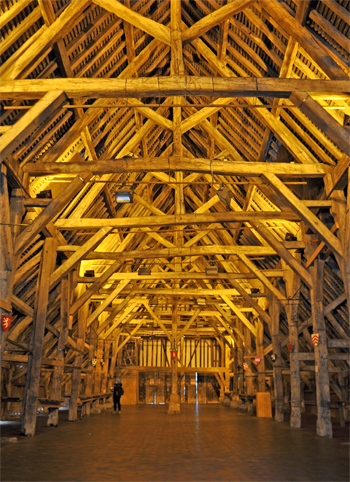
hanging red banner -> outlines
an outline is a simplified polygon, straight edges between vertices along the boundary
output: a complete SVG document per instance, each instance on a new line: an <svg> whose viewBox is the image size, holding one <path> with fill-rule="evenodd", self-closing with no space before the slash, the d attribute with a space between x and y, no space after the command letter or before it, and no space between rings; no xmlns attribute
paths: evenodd
<svg viewBox="0 0 350 482"><path fill-rule="evenodd" d="M312 341L314 345L314 346L318 346L319 342L319 334L315 333L311 335Z"/></svg>
<svg viewBox="0 0 350 482"><path fill-rule="evenodd" d="M294 344L287 344L287 347L290 353L293 352L294 346Z"/></svg>
<svg viewBox="0 0 350 482"><path fill-rule="evenodd" d="M255 357L255 362L258 366L260 364L261 360L261 358L259 357Z"/></svg>
<svg viewBox="0 0 350 482"><path fill-rule="evenodd" d="M244 362L246 363L243 363L243 366L244 370L247 370L249 366L248 363Z"/></svg>
<svg viewBox="0 0 350 482"><path fill-rule="evenodd" d="M7 331L10 327L12 323L13 319L13 317L8 315L1 315L1 326L3 330L3 331Z"/></svg>
<svg viewBox="0 0 350 482"><path fill-rule="evenodd" d="M178 354L178 350L171 350L170 353L171 354L171 358L175 360L176 359Z"/></svg>

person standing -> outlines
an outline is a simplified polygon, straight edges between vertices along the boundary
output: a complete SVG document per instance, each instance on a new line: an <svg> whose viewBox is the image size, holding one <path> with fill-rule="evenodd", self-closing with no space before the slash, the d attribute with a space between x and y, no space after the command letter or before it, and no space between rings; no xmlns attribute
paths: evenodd
<svg viewBox="0 0 350 482"><path fill-rule="evenodd" d="M121 380L118 378L115 383L113 388L111 388L111 391L113 391L113 399L114 409L113 413L117 413L120 414L121 408L120 399L123 394L124 394L124 390L122 386Z"/></svg>

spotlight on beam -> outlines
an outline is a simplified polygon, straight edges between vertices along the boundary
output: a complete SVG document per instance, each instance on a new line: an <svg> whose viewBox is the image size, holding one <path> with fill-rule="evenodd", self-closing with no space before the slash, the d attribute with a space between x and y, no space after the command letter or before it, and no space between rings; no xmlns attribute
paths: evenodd
<svg viewBox="0 0 350 482"><path fill-rule="evenodd" d="M151 275L151 268L147 267L143 267L145 268L139 268L138 273L138 275L142 276L145 275Z"/></svg>
<svg viewBox="0 0 350 482"><path fill-rule="evenodd" d="M133 190L131 189L127 189L129 190L121 190L116 192L116 199L117 203L133 203Z"/></svg>
<svg viewBox="0 0 350 482"><path fill-rule="evenodd" d="M202 306L206 306L206 299L204 298L199 298L196 300L197 304L197 305Z"/></svg>
<svg viewBox="0 0 350 482"><path fill-rule="evenodd" d="M217 276L218 274L218 267L214 266L210 266L205 269L205 272L207 276Z"/></svg>
<svg viewBox="0 0 350 482"><path fill-rule="evenodd" d="M149 303L150 306L154 306L158 305L158 298L154 296L155 297L150 298Z"/></svg>

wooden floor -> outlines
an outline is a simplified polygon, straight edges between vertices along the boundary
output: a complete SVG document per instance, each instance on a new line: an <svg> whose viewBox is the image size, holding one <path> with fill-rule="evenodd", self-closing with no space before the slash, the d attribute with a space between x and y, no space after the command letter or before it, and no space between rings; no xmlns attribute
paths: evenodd
<svg viewBox="0 0 350 482"><path fill-rule="evenodd" d="M3 445L1 457L1 481L8 481L198 481L349 481L349 427L340 429L338 420L333 423L335 438L330 440L317 438L315 434L315 417L307 417L301 430L291 431L287 423L277 423L270 419L261 419L215 404L198 406L192 405L183 406L180 415L167 415L165 405L146 405L122 407L122 413L118 416L109 411L88 417L74 423L67 422L67 412L60 412L61 422L59 428L45 428L46 417L39 416L37 435L33 438L18 437L18 443ZM18 435L20 423L2 423L2 437Z"/></svg>

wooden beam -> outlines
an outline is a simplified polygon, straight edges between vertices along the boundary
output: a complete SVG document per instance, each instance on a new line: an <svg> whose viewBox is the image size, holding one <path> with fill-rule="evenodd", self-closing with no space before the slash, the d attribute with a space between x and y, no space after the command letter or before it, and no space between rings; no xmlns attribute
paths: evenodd
<svg viewBox="0 0 350 482"><path fill-rule="evenodd" d="M137 158L133 159L129 158L111 159L103 161L87 162L74 162L64 163L60 162L28 163L23 167L23 172L27 172L31 176L43 176L59 174L78 174L82 172L90 172L99 175L132 172L153 172L176 171L174 172L186 171L196 173L219 174L233 176L255 177L265 173L273 173L282 177L295 178L308 177L306 178L322 177L333 172L333 168L325 164L301 164L279 163L251 162L239 162L231 163L223 161L210 160L202 158L170 157L151 157L149 158Z"/></svg>
<svg viewBox="0 0 350 482"><path fill-rule="evenodd" d="M49 285L49 279L56 262L56 247L57 241L53 238L47 238L44 243L37 286L37 293L35 301L33 332L32 341L31 345L33 352L28 354L28 361L27 378L23 411L22 427L21 430L24 435L30 436L34 436L36 425L37 405L39 390L40 372L44 334L47 311L48 307Z"/></svg>
<svg viewBox="0 0 350 482"><path fill-rule="evenodd" d="M145 307L155 321L161 328L164 332L170 341L171 342L173 341L173 337L172 335L167 329L161 320L154 312L149 305L150 304L146 302L144 303L143 303Z"/></svg>
<svg viewBox="0 0 350 482"><path fill-rule="evenodd" d="M85 256L88 253L98 246L102 241L112 230L112 228L102 228L86 242L82 247L71 256L60 266L53 272L50 278L50 290L54 288L61 280L63 278L82 260Z"/></svg>
<svg viewBox="0 0 350 482"><path fill-rule="evenodd" d="M188 44L197 38L201 36L212 28L236 14L243 10L256 0L235 0L235 1L215 10L210 14L195 23L183 33L182 37L184 45Z"/></svg>
<svg viewBox="0 0 350 482"><path fill-rule="evenodd" d="M272 247L258 246L232 246L219 245L215 246L197 246L181 248L174 248L152 249L118 252L94 252L87 255L85 259L107 259L111 260L118 259L136 258L140 259L165 258L170 258L179 256L184 257L200 256L221 254L222 255L237 255L240 253L249 256L271 256L276 255L276 251ZM282 244L288 249L300 249L305 248L305 243L301 242L283 242ZM81 247L73 246L60 246L57 251L70 252L74 252Z"/></svg>
<svg viewBox="0 0 350 482"><path fill-rule="evenodd" d="M42 27L42 32L38 39L17 59L12 63L10 71L6 75L6 79L15 79L21 76L28 75L36 66L40 61L42 56L53 44L61 34L62 30L65 29L68 31L82 11L89 5L90 0L78 0L80 1L71 3L53 23L50 27Z"/></svg>
<svg viewBox="0 0 350 482"><path fill-rule="evenodd" d="M279 23L288 34L292 36L315 61L328 76L332 79L341 79L348 78L344 72L328 54L325 50L315 39L312 34L295 19L291 15L283 5L276 0L259 0L259 4Z"/></svg>
<svg viewBox="0 0 350 482"><path fill-rule="evenodd" d="M244 324L253 334L256 338L256 330L255 326L251 324L249 320L246 317L240 310L240 309L236 307L234 303L225 295L220 295L223 301L230 307L233 312Z"/></svg>
<svg viewBox="0 0 350 482"><path fill-rule="evenodd" d="M69 98L80 99L91 97L96 98L118 98L159 97L186 96L191 95L195 96L224 97L234 98L241 97L247 98L252 97L289 98L292 92L325 93L337 93L348 92L348 80L292 79L261 77L234 77L232 72L213 55L213 66L222 72L222 77L173 76L164 77L114 78L108 79L80 78L58 79L27 79L11 80L3 79L0 85L0 94L3 100L16 99L37 99L52 91L64 91ZM200 47L200 52L207 57L209 54L200 41L196 41L195 45ZM135 58L133 62L144 62L144 55ZM123 104L128 105L127 100Z"/></svg>
<svg viewBox="0 0 350 482"><path fill-rule="evenodd" d="M128 8L119 1L111 0L93 0L93 2L108 11L115 14L120 18L137 28L147 33L153 37L170 46L171 44L171 40L170 31L168 27L149 18L147 18Z"/></svg>
<svg viewBox="0 0 350 482"><path fill-rule="evenodd" d="M79 308L89 300L94 293L98 291L121 266L120 262L117 261L111 265L101 276L97 278L93 278L93 283L75 302L70 309L70 315L73 316Z"/></svg>
<svg viewBox="0 0 350 482"><path fill-rule="evenodd" d="M59 219L55 221L55 227L66 230L96 229L109 228L124 228L170 226L178 226L203 224L223 222L245 222L261 220L278 220L298 222L300 219L299 214L289 211L278 212L270 211L253 211L245 212L231 212L196 214L152 216L109 219L82 218L82 219L73 218L65 219Z"/></svg>
<svg viewBox="0 0 350 482"><path fill-rule="evenodd" d="M291 207L300 217L321 239L326 245L340 257L343 255L342 250L341 243L319 219L306 207L300 201L288 187L273 174L264 174L264 176L267 180L270 186L282 199L285 203Z"/></svg>
<svg viewBox="0 0 350 482"><path fill-rule="evenodd" d="M50 205L43 210L33 222L33 223L22 232L16 244L15 255L20 255L24 249L31 244L32 240L48 225L53 218L59 214L62 209L66 206L69 201L73 199L76 194L81 190L85 183L91 178L91 174L84 174L81 176L77 176L64 190L60 192L56 198L51 201Z"/></svg>
<svg viewBox="0 0 350 482"><path fill-rule="evenodd" d="M337 122L323 107L306 92L293 92L289 98L292 103L299 106L300 111L304 113L318 128L322 130L327 137L340 149L346 154L348 155L350 150L349 131Z"/></svg>

